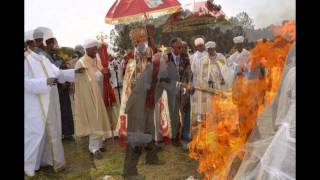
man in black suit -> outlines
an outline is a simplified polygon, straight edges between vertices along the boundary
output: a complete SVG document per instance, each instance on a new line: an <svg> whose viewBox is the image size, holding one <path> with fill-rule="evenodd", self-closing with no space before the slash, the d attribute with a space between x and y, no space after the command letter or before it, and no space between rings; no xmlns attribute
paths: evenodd
<svg viewBox="0 0 320 180"><path fill-rule="evenodd" d="M181 94L187 90L183 88L182 89L180 80L179 69L181 61L180 56L183 47L182 43L182 39L176 37L172 39L171 38L170 44L171 48L171 52L167 54L166 58L167 62L167 66L165 74L170 80L170 82L161 82L159 86L158 85L159 91L158 89L156 97L160 97L164 88L167 91L168 103L171 122L172 141L173 145L178 146L180 146L179 132L180 126L180 119L179 110L181 102Z"/></svg>

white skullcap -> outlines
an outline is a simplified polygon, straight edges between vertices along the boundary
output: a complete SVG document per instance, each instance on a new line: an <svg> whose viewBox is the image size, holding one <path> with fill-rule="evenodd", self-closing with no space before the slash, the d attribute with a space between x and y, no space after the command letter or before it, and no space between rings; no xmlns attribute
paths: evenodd
<svg viewBox="0 0 320 180"><path fill-rule="evenodd" d="M245 42L244 41L244 37L242 36L236 36L238 37L234 37L233 40L233 42L236 44Z"/></svg>
<svg viewBox="0 0 320 180"><path fill-rule="evenodd" d="M46 31L44 34L44 41L49 40L47 39L55 38L51 30L50 31Z"/></svg>
<svg viewBox="0 0 320 180"><path fill-rule="evenodd" d="M25 32L24 38L24 42L30 41L34 40L33 35L33 30L32 30Z"/></svg>
<svg viewBox="0 0 320 180"><path fill-rule="evenodd" d="M202 44L204 44L204 39L202 38L196 38L194 42L195 46Z"/></svg>
<svg viewBox="0 0 320 180"><path fill-rule="evenodd" d="M212 41L210 41L206 43L205 46L206 49L211 48L215 48L216 47L216 43Z"/></svg>
<svg viewBox="0 0 320 180"><path fill-rule="evenodd" d="M39 27L35 29L33 33L33 38L35 39L44 38L46 32L51 31L49 28L45 27Z"/></svg>
<svg viewBox="0 0 320 180"><path fill-rule="evenodd" d="M89 39L85 41L83 45L84 49L87 49L93 47L98 47L98 41L94 39Z"/></svg>

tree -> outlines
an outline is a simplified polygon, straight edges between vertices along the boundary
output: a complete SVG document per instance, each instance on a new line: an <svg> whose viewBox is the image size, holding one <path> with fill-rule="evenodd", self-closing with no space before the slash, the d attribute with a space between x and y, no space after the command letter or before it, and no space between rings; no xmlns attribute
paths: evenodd
<svg viewBox="0 0 320 180"><path fill-rule="evenodd" d="M249 17L249 16L246 12L242 12L238 14L237 13L236 18L239 24L238 25L242 26L243 29L248 30L253 30L254 28L254 24L252 23L254 23L253 19Z"/></svg>
<svg viewBox="0 0 320 180"><path fill-rule="evenodd" d="M115 31L113 35L114 35L113 40L114 45L113 50L116 52L120 52L120 54L124 54L127 49L133 48L129 35L130 29L129 25L116 25L115 27Z"/></svg>

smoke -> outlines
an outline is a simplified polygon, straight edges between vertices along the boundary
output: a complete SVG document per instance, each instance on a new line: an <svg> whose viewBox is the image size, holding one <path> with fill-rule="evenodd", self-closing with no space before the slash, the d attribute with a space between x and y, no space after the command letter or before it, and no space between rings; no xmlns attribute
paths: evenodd
<svg viewBox="0 0 320 180"><path fill-rule="evenodd" d="M254 20L255 28L263 28L268 26L272 24L279 25L281 25L284 20L295 20L295 8L296 10L295 0L260 0L257 2L253 4L255 5L251 7L256 9L252 12L248 12L250 16L250 14L251 14ZM245 0L248 1L249 6L250 4L252 0Z"/></svg>

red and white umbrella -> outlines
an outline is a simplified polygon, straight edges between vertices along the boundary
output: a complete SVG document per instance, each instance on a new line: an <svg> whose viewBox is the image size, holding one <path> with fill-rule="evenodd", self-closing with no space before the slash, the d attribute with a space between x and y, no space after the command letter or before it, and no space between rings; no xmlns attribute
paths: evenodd
<svg viewBox="0 0 320 180"><path fill-rule="evenodd" d="M163 15L175 13L181 9L181 4L176 0L116 0L116 1L109 10L105 18L105 22L108 24L125 24L132 23L140 21L144 21L148 19L156 18Z"/></svg>

